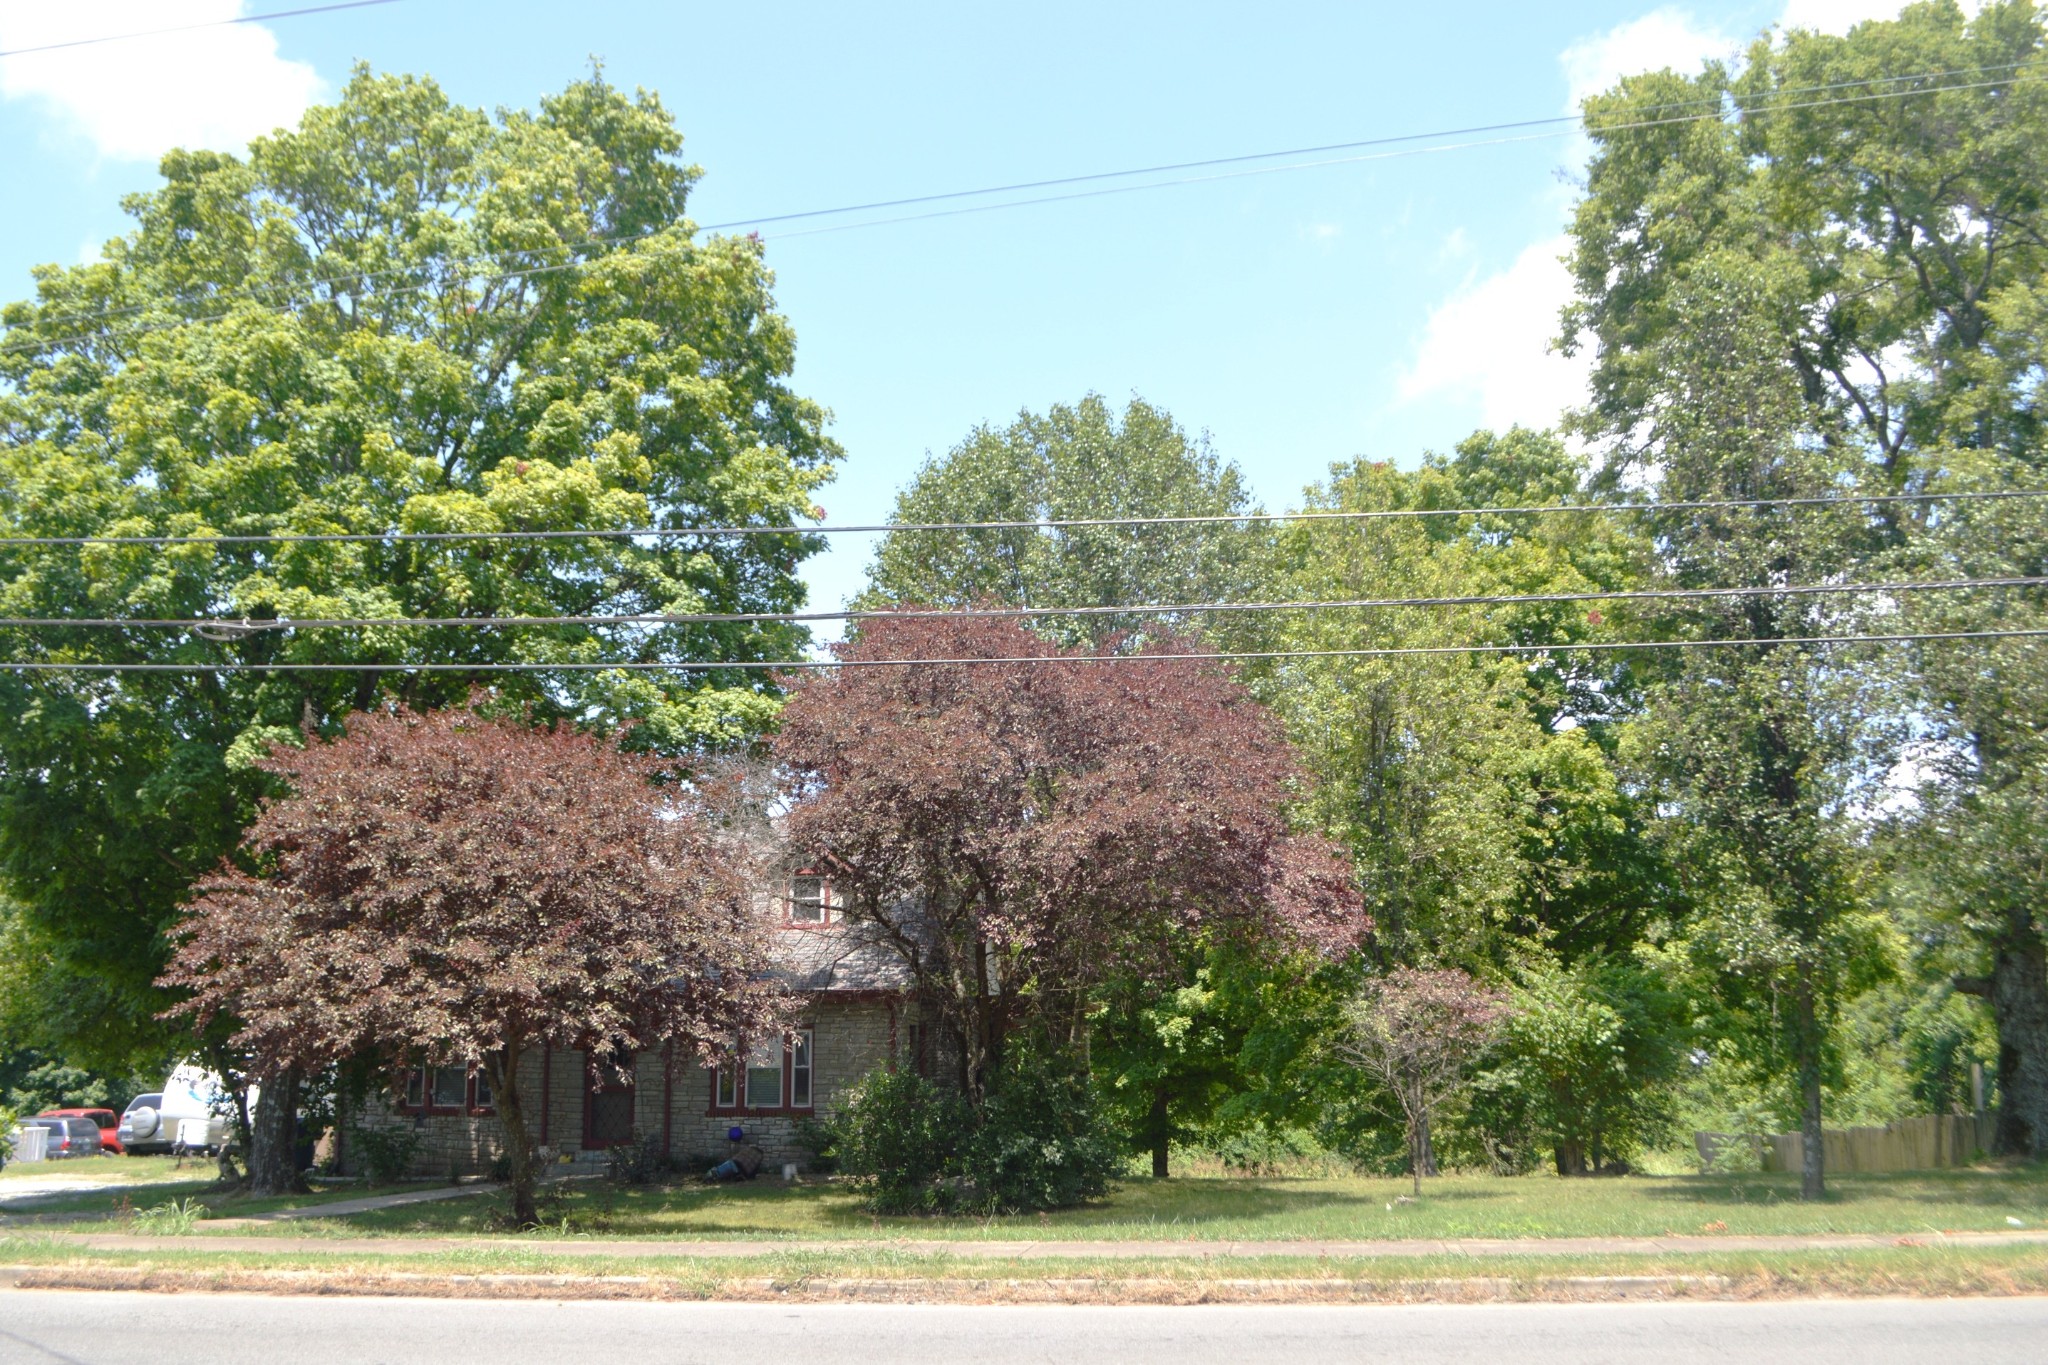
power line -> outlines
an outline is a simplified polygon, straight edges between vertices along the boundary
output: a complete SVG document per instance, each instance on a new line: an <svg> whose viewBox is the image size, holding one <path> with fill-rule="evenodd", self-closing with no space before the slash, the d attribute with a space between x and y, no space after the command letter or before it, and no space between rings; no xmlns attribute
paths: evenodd
<svg viewBox="0 0 2048 1365"><path fill-rule="evenodd" d="M735 670L782 671L883 667L1162 662L1223 662L1345 657L1353 658L1475 654L1537 655L1636 650L1894 643L2048 637L2048 628L1975 631L1525 645L1465 645L1338 649L1167 653L753 661L439 663L373 662L343 663L103 663L0 661L0 671L35 672L224 674L249 672L534 673L670 672Z"/></svg>
<svg viewBox="0 0 2048 1365"><path fill-rule="evenodd" d="M0 536L0 549L103 545L160 547L193 544L230 544L516 542L579 539L621 539L956 532L1027 529L1043 531L1088 528L1372 521L1388 519L1530 515L1560 513L1644 513L1838 505L1865 506L1909 503L1977 501L2048 497L2048 489L2024 489L1626 503L1571 503L1491 507L1379 509L1375 510L1197 514L1177 516L825 525L730 525L547 530L213 533L142 536Z"/></svg>
<svg viewBox="0 0 2048 1365"><path fill-rule="evenodd" d="M396 3L398 0L348 0L344 3L336 3L185 25L70 40L0 52L2 58L123 41L133 39L339 11Z"/></svg>
<svg viewBox="0 0 2048 1365"><path fill-rule="evenodd" d="M990 619L1070 616L1212 614L1345 609L1378 609L1475 605L1498 606L1605 601L1680 600L1970 590L2048 585L2048 576L2010 576L1993 578L1707 588L1606 590L1528 594L1296 600L1271 602L1214 602L1062 607L997 607L878 609L802 612L698 613L435 617L233 618L0 618L0 628L160 628L213 629L238 635L273 631L343 628L508 628L570 626L655 626L709 624L788 623L890 619Z"/></svg>
<svg viewBox="0 0 2048 1365"><path fill-rule="evenodd" d="M1250 154L1084 175L736 220L693 227L692 234L990 195L1024 189L1086 183L1180 170L1234 165L1320 151L1377 146L1490 131L1582 122L1579 115L1565 115L1440 132L1400 135L1308 148ZM773 235L770 240L953 216L1295 170L1311 169L1543 139L1572 131L1568 126L1548 132L1247 169L915 214ZM2020 76L2003 79L1875 92L1863 95L1737 108L1745 117L1841 104L2034 83L2043 78ZM185 318L55 338L36 338L0 346L0 354L45 350L77 342L124 336L218 320L227 313L208 318ZM628 245L646 239L643 233L461 257L424 257L458 265L542 252ZM1783 94L1942 78L1947 75L2018 69L2027 63L2012 63L1937 73L1920 73L1787 89ZM1671 118L1636 119L1588 128L1599 134L1699 122L1724 116L1719 104L1710 112ZM590 267L613 257L602 256L497 273L491 284ZM414 272L419 264L315 279L299 287L317 288ZM58 314L16 326L18 330L71 317L119 316L161 306L155 302L94 313ZM256 292L273 292L282 286L269 285L214 293L198 301L256 297ZM357 299L397 297L435 287L427 283L359 295ZM684 243L641 253L638 259L697 248L694 238ZM1651 110L1698 105L1699 100L1649 106ZM295 303L263 310L285 315L302 305Z"/></svg>

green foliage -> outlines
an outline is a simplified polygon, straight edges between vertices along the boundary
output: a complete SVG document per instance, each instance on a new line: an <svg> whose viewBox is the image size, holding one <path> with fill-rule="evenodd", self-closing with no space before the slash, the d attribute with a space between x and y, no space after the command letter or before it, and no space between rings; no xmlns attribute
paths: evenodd
<svg viewBox="0 0 2048 1365"><path fill-rule="evenodd" d="M968 1125L965 1103L957 1093L942 1088L908 1070L877 1069L845 1093L832 1123L833 1147L842 1170L854 1178L871 1210L888 1213L937 1212L950 1206L956 1193L941 1182L954 1171L960 1143Z"/></svg>
<svg viewBox="0 0 2048 1365"><path fill-rule="evenodd" d="M961 1095L907 1071L876 1070L849 1091L831 1122L831 1145L842 1170L854 1177L868 1208L881 1213L930 1213L964 1211L1003 1214L1064 1207L1104 1194L1122 1165L1121 1145L1100 1115L1092 1083L1079 1068L1020 1041L1014 1044L980 1108L970 1106Z"/></svg>
<svg viewBox="0 0 2048 1365"><path fill-rule="evenodd" d="M372 1185L390 1185L405 1179L411 1172L421 1144L420 1134L409 1123L385 1126L358 1126L349 1128L348 1139L358 1157L363 1171Z"/></svg>
<svg viewBox="0 0 2048 1365"><path fill-rule="evenodd" d="M1468 1123L1477 1131L1497 1168L1528 1169L1540 1158L1536 1148L1548 1147L1559 1174L1584 1174L1630 1156L1666 1135L1670 1109L1670 1084L1681 1071L1687 1039L1686 1002L1655 970L1631 960L1593 959L1569 968L1548 967L1529 970L1512 995L1513 1008L1495 1052L1496 1062L1478 1078Z"/></svg>
<svg viewBox="0 0 2048 1365"><path fill-rule="evenodd" d="M209 1216L210 1210L195 1197L166 1202L135 1212L133 1219L134 1230L147 1235L180 1236L191 1234L199 1221Z"/></svg>
<svg viewBox="0 0 2048 1365"><path fill-rule="evenodd" d="M1203 439L1190 439L1168 413L1134 397L1119 418L1103 398L1092 393L1073 406L1056 405L1043 415L1023 412L1009 428L978 427L943 457L928 461L897 499L893 520L920 524L1230 514L1255 510L1236 467L1219 459ZM870 572L869 604L965 605L984 600L1039 606L1205 602L1239 597L1252 582L1262 533L1226 525L1037 528L1027 525L1012 529L964 532L894 532L884 539ZM1116 634L1190 625L1167 616L1114 614L1042 618L1035 626L1061 643L1099 642Z"/></svg>
<svg viewBox="0 0 2048 1365"><path fill-rule="evenodd" d="M1030 1047L1012 1047L959 1158L970 1207L986 1213L1014 1213L1068 1207L1106 1194L1123 1164L1121 1144L1099 1114L1094 1088L1086 1073L1069 1061Z"/></svg>
<svg viewBox="0 0 2048 1365"><path fill-rule="evenodd" d="M0 1054L0 1104L24 1115L61 1107L106 1107L120 1112L132 1096L160 1085L167 1067L158 1068L155 1075L110 1075L75 1067L35 1050L26 1048Z"/></svg>
<svg viewBox="0 0 2048 1365"><path fill-rule="evenodd" d="M605 1175L615 1185L638 1186L656 1183L679 1169L659 1135L649 1134L606 1150ZM508 1161L506 1179L511 1176Z"/></svg>
<svg viewBox="0 0 2048 1365"><path fill-rule="evenodd" d="M787 387L795 347L756 239L698 235L685 214L696 171L658 98L616 90L596 72L527 110L489 114L452 103L433 81L357 71L335 103L252 145L246 157L175 150L163 160L164 186L125 201L136 225L90 265L40 268L35 299L6 305L0 391L0 535L556 530L746 522L771 533L728 539L385 542L58 547L9 551L0 602L7 616L255 619L784 611L803 603L799 565L820 543L802 529L834 454L822 410ZM676 754L752 740L775 718L777 691L756 673L406 674L410 661L581 662L786 658L806 637L794 625L726 623L641 628L133 630L4 632L8 657L111 663L362 663L361 674L266 673L0 678L0 885L20 903L1 928L10 1008L36 1029L18 1036L82 1064L116 1067L172 1045L157 991L164 932L192 882L233 850L267 780L250 766L268 744L395 699L421 709L459 701L482 683L505 704L604 728L633 723L632 743Z"/></svg>

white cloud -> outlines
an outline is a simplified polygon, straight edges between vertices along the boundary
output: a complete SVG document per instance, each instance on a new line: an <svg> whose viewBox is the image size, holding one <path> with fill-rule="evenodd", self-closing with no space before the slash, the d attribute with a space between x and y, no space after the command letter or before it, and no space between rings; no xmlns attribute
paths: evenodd
<svg viewBox="0 0 2048 1365"><path fill-rule="evenodd" d="M1585 97L1609 89L1623 76L1667 68L1688 74L1709 58L1735 56L1741 49L1741 38L1701 21L1683 8L1663 8L1607 31L1576 40L1558 58L1568 85L1568 108L1575 113Z"/></svg>
<svg viewBox="0 0 2048 1365"><path fill-rule="evenodd" d="M1569 359L1549 349L1560 329L1559 310L1573 297L1570 277L1560 259L1569 244L1562 235L1528 246L1506 270L1468 284L1432 311L1412 364L1398 377L1397 392L1402 403L1429 398L1476 401L1483 425L1500 429L1516 423L1538 427L1552 426L1566 409L1585 401L1591 359L1585 354Z"/></svg>
<svg viewBox="0 0 2048 1365"><path fill-rule="evenodd" d="M102 158L151 161L175 145L240 151L252 137L295 122L302 111L324 93L324 83L310 65L279 58L275 35L259 24L239 24L0 58L0 97L33 101L49 111L60 130L83 137ZM75 39L221 21L244 14L247 0L104 0L90 7L24 0L0 0L0 50L33 47Z"/></svg>

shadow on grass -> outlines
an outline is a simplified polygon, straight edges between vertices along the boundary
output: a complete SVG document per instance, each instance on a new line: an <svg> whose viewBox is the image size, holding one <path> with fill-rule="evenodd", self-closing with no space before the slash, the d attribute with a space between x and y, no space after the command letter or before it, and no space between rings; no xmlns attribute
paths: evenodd
<svg viewBox="0 0 2048 1365"><path fill-rule="evenodd" d="M2048 1166L1978 1169L1885 1173L1843 1173L1827 1175L1822 1204L1849 1206L1857 1204L1886 1202L1995 1208L2010 1206L2016 1200L2048 1200ZM1800 1176L1795 1173L1772 1172L1731 1175L1698 1175L1663 1177L1643 1184L1643 1194L1652 1201L1681 1203L1704 1207L1729 1207L1800 1203Z"/></svg>

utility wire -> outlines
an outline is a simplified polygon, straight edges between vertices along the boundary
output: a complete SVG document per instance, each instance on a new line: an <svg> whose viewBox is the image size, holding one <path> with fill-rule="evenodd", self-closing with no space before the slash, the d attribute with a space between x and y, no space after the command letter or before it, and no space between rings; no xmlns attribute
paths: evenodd
<svg viewBox="0 0 2048 1365"><path fill-rule="evenodd" d="M396 3L398 0L347 0L343 3L335 3L192 24L84 38L9 50L0 52L0 59L50 51L103 44L141 38L339 11Z"/></svg>
<svg viewBox="0 0 2048 1365"><path fill-rule="evenodd" d="M1392 509L998 521L819 525L732 525L546 530L222 533L126 536L0 536L0 549L101 545L161 547L194 544L233 544L515 542L581 539L615 539L961 532L1022 529L1042 531L1084 528L1374 521L1390 519L1530 515L1561 513L1646 513L1840 505L1866 506L1906 503L1986 501L2048 497L2048 488L1627 503L1574 503L1489 507Z"/></svg>
<svg viewBox="0 0 2048 1365"><path fill-rule="evenodd" d="M1081 184L1387 146L1444 138L1458 138L1564 125L1582 123L1583 115L1569 114L1381 137L1026 181L695 225L693 231L707 233ZM555 251L572 251L621 246L645 239L645 232L600 236L530 248L508 248L459 256L438 253L409 265L310 277L294 287L318 289L412 273L427 262L437 260L447 264L476 264ZM1778 98L1865 87L2016 71L2033 64L2031 60L1780 88L1769 93ZM126 315L172 304L216 302L276 292L283 284L270 283L109 309L38 315L37 324ZM1721 95L1641 106L1637 114L1654 114L1711 104L1714 108L1693 118L1720 116ZM1643 125L1621 122L1587 129L1592 132L1610 132ZM1937 87L1941 89L1979 88L1974 85ZM1927 90L1883 93L1934 93Z"/></svg>
<svg viewBox="0 0 2048 1365"><path fill-rule="evenodd" d="M1353 658L1475 654L1535 655L1635 650L1893 643L2048 637L2048 628L1975 631L1525 645L1465 645L1313 650L1225 651L1116 655L1112 654L753 661L422 663L390 662L321 663L91 663L0 660L0 671L35 672L220 674L249 672L538 673L584 672L781 671L884 667L1163 662L1222 662L1344 657Z"/></svg>
<svg viewBox="0 0 2048 1365"><path fill-rule="evenodd" d="M1211 614L1312 610L1407 608L1475 605L1498 606L1605 601L1682 600L1970 590L2048 585L2048 575L1991 578L1714 588L1603 590L1525 594L1298 600L1271 602L1215 602L1063 607L998 607L879 609L802 612L702 613L433 617L235 618L86 618L0 617L0 628L172 628L213 630L240 635L286 630L411 627L504 628L570 626L659 626L705 624L787 623L892 619L1003 619L1069 616Z"/></svg>
<svg viewBox="0 0 2048 1365"><path fill-rule="evenodd" d="M1563 115L1445 132L1401 135L1309 148L1244 155L1077 176L730 221L694 227L693 232L707 232L981 196L1024 189L1084 183L1195 168L1224 166L1320 151L1377 146L1488 131L1580 122L1580 115ZM1373 154L1269 166L988 204L775 234L773 239L831 232L1302 169L1310 169L1540 139L1569 133L1569 125L1550 132L1379 152ZM1902 97L2035 83L2043 77L2020 77L1875 92L1862 95L1741 107L1736 111L1747 116ZM226 313L210 318L185 318L55 338L35 338L0 346L0 354L44 350L76 342L108 339L217 320ZM645 233L464 257L437 258L452 264L485 261L500 256L629 244L645 238ZM1587 129L1599 134L1705 121L1725 116L1719 105L1709 112L1676 117L1629 120ZM2020 67L2022 62L1943 73L1915 74L1788 89L1787 93L1916 80ZM609 255L496 273L491 285L590 266L613 259ZM414 272L418 265L314 279L312 287ZM17 325L17 330L77 316L114 316L161 306L153 303L97 313L51 315ZM397 297L437 287L433 282L358 294L357 301ZM281 286L261 286L210 294L200 301L254 297L257 290L274 291ZM694 239L668 247L652 247L634 260L699 248ZM284 314L304 305L293 303L264 310ZM1704 101L1689 101L1648 108L1687 107Z"/></svg>

